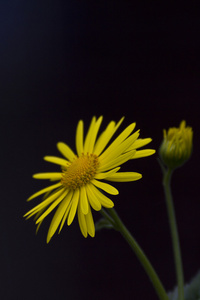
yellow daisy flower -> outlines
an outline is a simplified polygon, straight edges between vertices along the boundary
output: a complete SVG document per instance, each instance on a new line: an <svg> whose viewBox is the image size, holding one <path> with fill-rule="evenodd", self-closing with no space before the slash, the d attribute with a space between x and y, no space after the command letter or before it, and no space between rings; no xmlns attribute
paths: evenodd
<svg viewBox="0 0 200 300"><path fill-rule="evenodd" d="M103 119L102 116L97 119L93 117L87 133L84 140L84 124L81 119L78 123L76 133L76 155L66 143L60 142L56 146L64 158L53 156L45 156L43 160L59 165L61 169L59 172L45 173L40 173L33 175L33 178L40 179L47 179L58 182L41 190L29 197L28 201L44 194L43 201L25 214L25 217L29 218L35 215L36 224L38 224L37 231L45 217L53 211L57 206L57 209L52 219L47 236L47 244L58 228L60 232L65 222L70 225L73 221L77 211L79 225L83 236L87 237L88 233L93 238L95 234L95 228L91 210L91 206L94 210L99 211L102 207L111 208L115 205L104 193L115 195L119 193L117 189L104 181L121 182L125 182L134 181L140 179L142 175L135 172L119 172L120 166L128 160L152 155L156 151L151 149L137 150L139 148L151 142L151 138L139 139L139 130L133 133L136 123L131 124L106 148L112 137L123 121L123 117L117 124L112 120L103 132L98 136L99 129Z"/></svg>

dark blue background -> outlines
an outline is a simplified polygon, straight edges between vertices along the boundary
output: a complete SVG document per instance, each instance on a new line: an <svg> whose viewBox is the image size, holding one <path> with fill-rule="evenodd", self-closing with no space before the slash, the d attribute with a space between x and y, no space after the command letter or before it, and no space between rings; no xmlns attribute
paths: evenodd
<svg viewBox="0 0 200 300"><path fill-rule="evenodd" d="M137 260L119 234L113 231L104 231L97 233L95 239L82 237L76 220L69 228L65 226L60 236L56 234L49 245L45 243L50 217L45 221L36 237L33 220L25 221L22 215L35 204L26 203L26 199L34 192L45 186L44 182L34 181L31 177L33 173L49 170L53 167L41 160L44 155L57 155L56 143L61 140L68 143L73 149L76 124L80 118L84 119L87 127L92 116L104 115L103 127L112 119L118 121L122 115L126 117L122 128L135 120L141 131L141 137L153 137L151 147L157 149L162 139L162 129L178 125L183 118L194 128L194 149L192 159L183 168L176 171L172 183L183 255L186 282L196 273L200 266L200 244L199 221L200 207L198 181L199 154L199 108L200 86L199 52L200 48L199 36L200 32L198 6L177 7L159 2L137 4L133 1L84 1L80 0L46 1L22 1L2 1L0 7L0 115L1 137L1 179L0 254L1 260L0 277L0 289L4 299L149 299L155 299L156 295L146 275ZM155 156L127 163L126 169L141 172L144 178L136 183L116 184L121 194L114 199L116 209L149 257L167 289L174 288L175 278L169 232L161 181L161 172ZM99 214L94 214L95 220L99 218Z"/></svg>

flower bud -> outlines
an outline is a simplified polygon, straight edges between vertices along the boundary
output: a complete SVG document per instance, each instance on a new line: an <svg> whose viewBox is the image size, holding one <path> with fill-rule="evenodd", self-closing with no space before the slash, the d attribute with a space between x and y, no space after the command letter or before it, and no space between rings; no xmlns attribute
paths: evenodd
<svg viewBox="0 0 200 300"><path fill-rule="evenodd" d="M174 169L181 166L182 165L190 158L192 150L193 132L191 127L186 126L186 122L184 121L183 120L178 128L174 127L168 129L168 131L167 132L164 128L163 134L164 133L163 141L160 147L159 152L160 156L162 160L166 166L172 169Z"/></svg>

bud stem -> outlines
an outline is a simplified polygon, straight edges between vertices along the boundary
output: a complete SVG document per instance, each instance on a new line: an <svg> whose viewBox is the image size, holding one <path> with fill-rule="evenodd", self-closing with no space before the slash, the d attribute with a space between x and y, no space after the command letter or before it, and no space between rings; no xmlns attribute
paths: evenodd
<svg viewBox="0 0 200 300"><path fill-rule="evenodd" d="M166 202L169 221L171 233L172 243L173 247L174 259L175 264L177 281L178 289L178 300L184 300L184 284L183 271L181 254L179 238L176 220L175 211L172 197L171 188L171 177L173 172L172 169L168 169L164 171L163 183L164 189Z"/></svg>

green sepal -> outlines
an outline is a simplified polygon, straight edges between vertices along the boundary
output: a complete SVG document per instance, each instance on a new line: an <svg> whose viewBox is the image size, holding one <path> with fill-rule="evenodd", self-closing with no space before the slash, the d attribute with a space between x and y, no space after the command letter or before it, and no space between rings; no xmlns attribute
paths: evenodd
<svg viewBox="0 0 200 300"><path fill-rule="evenodd" d="M195 277L189 283L184 286L184 290L185 300L200 300L200 270ZM178 289L177 286L174 290L174 291L168 293L169 299L170 300L177 300L178 298Z"/></svg>
<svg viewBox="0 0 200 300"><path fill-rule="evenodd" d="M114 227L107 219L103 218L102 218L97 222L95 224L95 230L97 231L105 228L106 229L114 229Z"/></svg>

